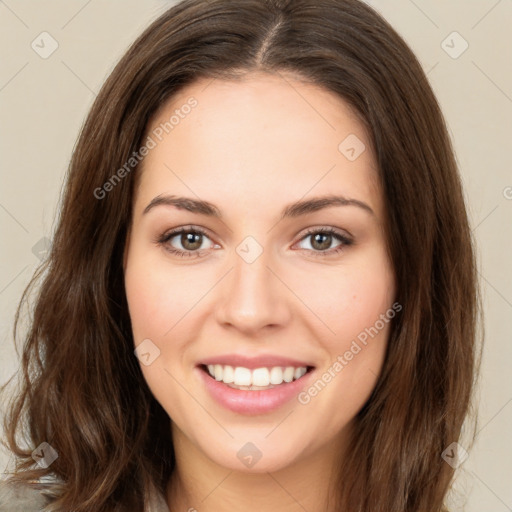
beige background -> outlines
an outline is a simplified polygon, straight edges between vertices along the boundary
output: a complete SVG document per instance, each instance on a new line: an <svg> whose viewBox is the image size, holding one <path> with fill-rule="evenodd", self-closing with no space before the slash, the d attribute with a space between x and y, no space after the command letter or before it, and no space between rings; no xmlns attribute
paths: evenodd
<svg viewBox="0 0 512 512"><path fill-rule="evenodd" d="M503 512L512 510L512 371L512 273L510 266L512 247L512 175L510 157L512 126L512 0L439 1L425 0L371 0L371 4L390 22L412 47L426 71L443 109L453 139L465 186L473 229L478 243L480 275L484 293L486 341L480 390L480 419L476 446L458 472L457 487L461 494L454 501L453 510ZM24 287L39 262L37 251L43 237L51 238L64 173L82 122L103 82L127 47L148 23L175 2L122 0L46 1L0 0L0 113L1 117L0 160L1 166L0 211L1 258L0 266L0 382L4 382L16 371L17 365L11 334L14 311ZM45 30L58 42L58 49L45 60L31 46ZM6 467L10 454L0 455L0 470ZM465 46L465 40L469 46L465 52L453 59Z"/></svg>

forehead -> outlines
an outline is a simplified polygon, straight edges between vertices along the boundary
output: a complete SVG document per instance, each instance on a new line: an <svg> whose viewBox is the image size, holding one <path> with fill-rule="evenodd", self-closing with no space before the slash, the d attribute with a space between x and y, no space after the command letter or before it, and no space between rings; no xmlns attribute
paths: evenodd
<svg viewBox="0 0 512 512"><path fill-rule="evenodd" d="M184 88L163 105L148 125L147 133L156 143L141 165L140 192L145 201L160 193L188 192L217 203L216 198L236 193L246 207L261 207L264 200L297 200L308 194L322 194L336 192L354 196L372 203L375 210L379 210L380 204L376 166L367 131L355 111L339 96L317 85L306 83L285 75L253 74L238 80L201 79ZM356 159L349 151L351 146L356 149ZM237 202L235 197L230 198L232 206Z"/></svg>

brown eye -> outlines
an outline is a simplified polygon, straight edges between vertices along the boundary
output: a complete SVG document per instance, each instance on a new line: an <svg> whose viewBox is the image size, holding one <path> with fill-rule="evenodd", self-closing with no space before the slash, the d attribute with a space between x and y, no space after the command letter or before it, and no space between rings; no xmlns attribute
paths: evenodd
<svg viewBox="0 0 512 512"><path fill-rule="evenodd" d="M183 248L187 250L193 251L197 250L201 247L203 235L199 233L193 232L183 232L180 236L180 242Z"/></svg>
<svg viewBox="0 0 512 512"><path fill-rule="evenodd" d="M315 253L319 256L326 256L338 253L348 246L353 245L353 240L346 235L331 228L318 228L309 230L302 238L300 242L310 239L309 247L300 247L300 249ZM339 242L333 248L332 245L336 242Z"/></svg>
<svg viewBox="0 0 512 512"><path fill-rule="evenodd" d="M312 247L320 251L324 251L330 248L333 239L332 235L328 234L321 233L317 233L311 236L312 244L311 242Z"/></svg>
<svg viewBox="0 0 512 512"><path fill-rule="evenodd" d="M186 227L184 228L176 229L170 232L164 234L156 241L161 245L169 252L176 255L186 257L193 257L201 255L202 251L208 249L208 247L203 247L204 239L210 240L205 231L198 228Z"/></svg>

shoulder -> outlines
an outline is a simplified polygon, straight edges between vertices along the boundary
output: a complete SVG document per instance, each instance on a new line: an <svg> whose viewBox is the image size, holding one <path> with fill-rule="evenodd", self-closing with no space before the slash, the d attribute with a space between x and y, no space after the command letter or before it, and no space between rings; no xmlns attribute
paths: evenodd
<svg viewBox="0 0 512 512"><path fill-rule="evenodd" d="M32 486L27 484L23 484L15 483L10 480L2 478L0 481L0 512L39 512L43 510L44 506L48 504L49 500L41 491L37 485Z"/></svg>

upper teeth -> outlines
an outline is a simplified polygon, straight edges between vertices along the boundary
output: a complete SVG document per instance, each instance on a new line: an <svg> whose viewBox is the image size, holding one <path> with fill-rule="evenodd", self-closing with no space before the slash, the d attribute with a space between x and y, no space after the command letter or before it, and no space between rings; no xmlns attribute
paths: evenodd
<svg viewBox="0 0 512 512"><path fill-rule="evenodd" d="M303 376L307 371L307 367L276 367L268 368L264 367L251 370L244 367L234 367L227 365L215 364L217 365L208 365L208 373L218 381L222 381L227 384L232 383L239 386L268 386L271 384L278 385L284 382L291 382Z"/></svg>

